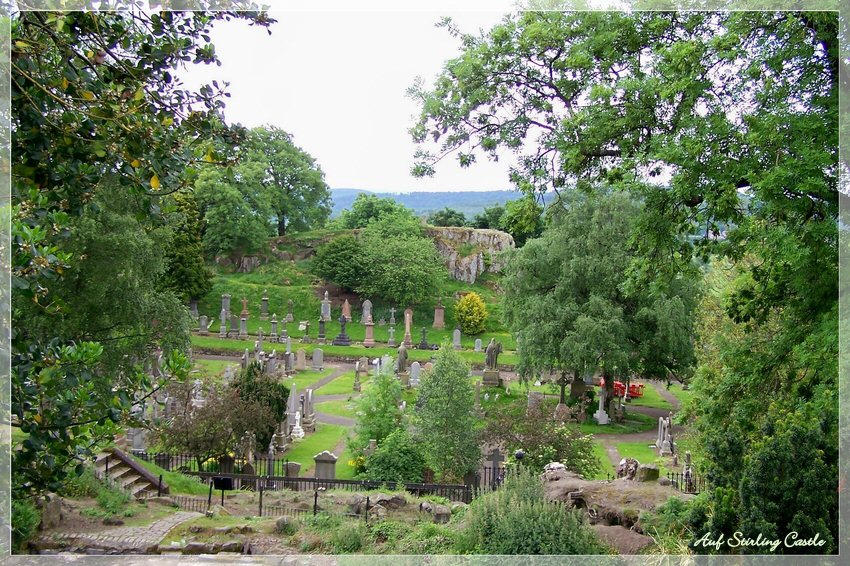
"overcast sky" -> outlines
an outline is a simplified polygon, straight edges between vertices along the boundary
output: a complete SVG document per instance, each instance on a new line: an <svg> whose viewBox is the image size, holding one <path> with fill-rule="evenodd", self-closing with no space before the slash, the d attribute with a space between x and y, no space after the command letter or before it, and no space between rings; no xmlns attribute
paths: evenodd
<svg viewBox="0 0 850 566"><path fill-rule="evenodd" d="M270 124L292 133L296 144L317 159L331 188L357 188L381 191L419 191L512 189L507 176L509 160L492 163L485 159L468 169L461 169L454 158L442 160L433 179L415 179L409 175L415 149L408 132L419 109L404 93L420 75L431 85L446 60L459 54L458 43L445 29L434 27L443 15L451 15L464 32L489 28L503 17L504 12L331 12L280 12L271 14L279 21L271 27L272 35L260 28L252 28L241 22L217 22L213 38L222 67L191 66L185 79L188 85L218 79L231 82L225 115L229 123L239 122L249 127Z"/></svg>

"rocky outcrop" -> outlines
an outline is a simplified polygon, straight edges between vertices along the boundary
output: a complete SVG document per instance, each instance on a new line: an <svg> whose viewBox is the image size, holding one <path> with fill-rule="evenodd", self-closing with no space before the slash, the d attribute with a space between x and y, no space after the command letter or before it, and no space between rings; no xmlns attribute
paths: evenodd
<svg viewBox="0 0 850 566"><path fill-rule="evenodd" d="M469 283L474 283L478 276L486 272L500 272L504 267L505 263L500 253L515 246L511 234L496 230L455 227L426 227L426 233L434 241L437 249L444 261L451 277L457 280Z"/></svg>

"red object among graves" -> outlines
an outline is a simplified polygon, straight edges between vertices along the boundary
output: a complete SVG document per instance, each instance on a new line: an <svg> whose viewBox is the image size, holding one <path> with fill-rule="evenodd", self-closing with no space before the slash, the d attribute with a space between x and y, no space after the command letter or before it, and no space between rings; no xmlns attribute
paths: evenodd
<svg viewBox="0 0 850 566"><path fill-rule="evenodd" d="M645 385L642 383L629 383L629 397L633 398L642 397ZM626 388L625 384L619 381L614 381L614 394L619 397L625 396ZM605 386L605 381L603 377L600 381L600 385L603 389Z"/></svg>

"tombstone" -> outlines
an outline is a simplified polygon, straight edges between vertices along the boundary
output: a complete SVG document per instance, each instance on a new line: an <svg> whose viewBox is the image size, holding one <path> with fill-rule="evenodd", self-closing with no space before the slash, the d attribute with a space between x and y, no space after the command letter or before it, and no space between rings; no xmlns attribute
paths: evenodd
<svg viewBox="0 0 850 566"><path fill-rule="evenodd" d="M413 316L413 311L411 308L407 308L404 312L405 324L405 332L402 344L408 348L412 347L412 342L411 331Z"/></svg>
<svg viewBox="0 0 850 566"><path fill-rule="evenodd" d="M199 318L199 333L203 335L208 334L208 317L202 314Z"/></svg>
<svg viewBox="0 0 850 566"><path fill-rule="evenodd" d="M227 313L223 308L220 313L220 323L219 338L223 338L227 337Z"/></svg>
<svg viewBox="0 0 850 566"><path fill-rule="evenodd" d="M287 373L292 373L294 369L295 361L295 356L294 352L284 353L285 359L285 367Z"/></svg>
<svg viewBox="0 0 850 566"><path fill-rule="evenodd" d="M328 292L325 291L323 300L321 302L320 321L331 321L331 303L328 296Z"/></svg>
<svg viewBox="0 0 850 566"><path fill-rule="evenodd" d="M378 325L380 326L384 326L387 324L385 318L383 317L382 316L379 320Z"/></svg>
<svg viewBox="0 0 850 566"><path fill-rule="evenodd" d="M598 409L593 416L597 421L598 425L605 425L609 424L609 419L607 414L605 410L604 411L606 396L606 391L602 389L599 395L599 404Z"/></svg>
<svg viewBox="0 0 850 566"><path fill-rule="evenodd" d="M247 305L248 301L246 297L243 296L242 301L243 306L242 310L240 314L240 318L243 318L248 319L250 315L249 314L249 310L248 312Z"/></svg>
<svg viewBox="0 0 850 566"><path fill-rule="evenodd" d="M291 462L287 461L284 465L284 473L285 477L298 477L300 473L301 464L297 462Z"/></svg>
<svg viewBox="0 0 850 566"><path fill-rule="evenodd" d="M315 470L315 479L335 479L335 465L338 458L334 454L329 452L326 450L314 456Z"/></svg>
<svg viewBox="0 0 850 566"><path fill-rule="evenodd" d="M241 367L243 370L247 368L249 359L249 350L246 348L242 357L241 358Z"/></svg>
<svg viewBox="0 0 850 566"><path fill-rule="evenodd" d="M268 307L269 299L267 289L263 291L263 295L261 299L260 312L260 320L268 320Z"/></svg>
<svg viewBox="0 0 850 566"><path fill-rule="evenodd" d="M354 381L353 386L353 391L360 392L362 388L360 381L360 363L359 360L356 364Z"/></svg>
<svg viewBox="0 0 850 566"><path fill-rule="evenodd" d="M366 320L365 325L365 336L362 345L367 348L374 347L376 343L374 339L374 322L373 324L371 313L370 313Z"/></svg>
<svg viewBox="0 0 850 566"><path fill-rule="evenodd" d="M672 428L671 421L668 416L665 420L664 433L664 437L661 446L660 455L665 456L674 454L674 443L672 437Z"/></svg>
<svg viewBox="0 0 850 566"><path fill-rule="evenodd" d="M303 327L304 333L301 339L301 343L311 343L312 341L309 334L310 328L310 324L308 321L303 323Z"/></svg>
<svg viewBox="0 0 850 566"><path fill-rule="evenodd" d="M230 317L229 333L234 336L238 336L239 326L239 317L234 314L233 313Z"/></svg>
<svg viewBox="0 0 850 566"><path fill-rule="evenodd" d="M359 364L361 375L364 378L368 377L369 373L369 359L364 356L359 359Z"/></svg>
<svg viewBox="0 0 850 566"><path fill-rule="evenodd" d="M291 338L287 336L286 339L286 348L285 352L287 355L291 353L292 353L291 342Z"/></svg>
<svg viewBox="0 0 850 566"><path fill-rule="evenodd" d="M247 339L248 337L247 326L247 320L244 316L240 319L239 338L242 339Z"/></svg>
<svg viewBox="0 0 850 566"><path fill-rule="evenodd" d="M313 391L312 389L306 389L304 396L304 401L302 415L302 427L307 432L315 432L316 426L316 417L314 408Z"/></svg>
<svg viewBox="0 0 850 566"><path fill-rule="evenodd" d="M393 306L390 310L391 315L390 318L389 323L390 325L394 325L396 324L395 315L396 310Z"/></svg>
<svg viewBox="0 0 850 566"><path fill-rule="evenodd" d="M475 340L474 347L474 351L477 352L482 352L483 350L482 345L482 341L479 337Z"/></svg>
<svg viewBox="0 0 850 566"><path fill-rule="evenodd" d="M497 343L492 337L485 351L486 355L485 369L483 373L483 381L486 386L502 387L503 384L497 361L498 355L501 351L501 343Z"/></svg>
<svg viewBox="0 0 850 566"><path fill-rule="evenodd" d="M395 330L395 329L392 325L388 330L388 334L389 338L388 339L387 346L392 347L396 345L394 336Z"/></svg>
<svg viewBox="0 0 850 566"><path fill-rule="evenodd" d="M339 321L341 329L340 333L332 342L333 345L342 346L350 346L351 341L345 331L346 327L347 320L345 316L341 314Z"/></svg>
<svg viewBox="0 0 850 566"><path fill-rule="evenodd" d="M307 369L306 360L306 353L304 349L298 349L296 353L296 360L295 364L294 369L298 371L303 371Z"/></svg>
<svg viewBox="0 0 850 566"><path fill-rule="evenodd" d="M490 465L491 469L495 471L498 470L502 467L501 464L505 461L505 457L501 453L497 446L490 453L487 457L487 461Z"/></svg>
<svg viewBox="0 0 850 566"><path fill-rule="evenodd" d="M225 455L218 458L219 468L219 472L223 474L233 474L235 461L233 457L229 455Z"/></svg>
<svg viewBox="0 0 850 566"><path fill-rule="evenodd" d="M409 383L411 387L418 387L420 382L421 365L418 361L414 361L410 367L410 379Z"/></svg>
<svg viewBox="0 0 850 566"><path fill-rule="evenodd" d="M270 335L272 342L276 342L278 338L278 323L277 319L276 314L273 314L271 320L271 330Z"/></svg>
<svg viewBox="0 0 850 566"><path fill-rule="evenodd" d="M453 347L456 351L462 349L461 340L461 332L460 328L456 328L453 332Z"/></svg>
<svg viewBox="0 0 850 566"><path fill-rule="evenodd" d="M295 423L292 429L291 434L293 440L301 440L305 437L305 433L301 425L301 412L297 411L295 414Z"/></svg>
<svg viewBox="0 0 850 566"><path fill-rule="evenodd" d="M664 439L664 426L665 422L664 417L658 417L658 424L656 440L655 445L656 449L660 449L661 446Z"/></svg>
<svg viewBox="0 0 850 566"><path fill-rule="evenodd" d="M129 428L127 432L127 436L131 444L131 449L134 451L146 451L145 430L141 428Z"/></svg>
<svg viewBox="0 0 850 566"><path fill-rule="evenodd" d="M289 337L287 329L284 325L279 334L278 338L278 342L283 343L287 342L288 339L289 341Z"/></svg>
<svg viewBox="0 0 850 566"><path fill-rule="evenodd" d="M287 306L288 310L287 312L286 319L285 319L287 323L290 323L294 321L293 306L293 302L290 298L287 302Z"/></svg>
<svg viewBox="0 0 850 566"><path fill-rule="evenodd" d="M475 387L475 412L479 414L483 414L480 401L480 396L481 382L476 380Z"/></svg>
<svg viewBox="0 0 850 566"><path fill-rule="evenodd" d="M323 370L323 349L317 348L313 351L312 358L312 369L318 371Z"/></svg>
<svg viewBox="0 0 850 566"><path fill-rule="evenodd" d="M268 357L266 365L266 372L272 375L276 375L278 368L278 360L276 350L273 350L270 356Z"/></svg>
<svg viewBox="0 0 850 566"><path fill-rule="evenodd" d="M222 309L226 314L226 316L230 316L230 303L231 295L229 294L224 294L221 296L222 300Z"/></svg>
<svg viewBox="0 0 850 566"><path fill-rule="evenodd" d="M533 410L542 403L545 395L541 392L533 391L528 392L527 405L527 410Z"/></svg>
<svg viewBox="0 0 850 566"><path fill-rule="evenodd" d="M321 344L325 344L326 339L325 332L325 320L321 318L318 322L318 328L317 343Z"/></svg>
<svg viewBox="0 0 850 566"><path fill-rule="evenodd" d="M224 374L223 378L224 378L225 383L229 383L232 380L233 376L233 366L229 365L225 367Z"/></svg>
<svg viewBox="0 0 850 566"><path fill-rule="evenodd" d="M350 304L347 298L346 298L342 306L342 317L343 315L348 323L352 321Z"/></svg>
<svg viewBox="0 0 850 566"><path fill-rule="evenodd" d="M490 395L489 397L489 393L485 393L484 398L485 401L489 401Z"/></svg>
<svg viewBox="0 0 850 566"><path fill-rule="evenodd" d="M427 341L427 331L425 327L422 327L421 331L422 335L421 340L417 347L419 349L430 349L430 346Z"/></svg>
<svg viewBox="0 0 850 566"><path fill-rule="evenodd" d="M372 316L372 303L368 298L362 303L361 317L360 324L365 324L367 320L371 320Z"/></svg>
<svg viewBox="0 0 850 566"><path fill-rule="evenodd" d="M192 318L196 320L200 317L199 316L197 300L190 300L189 307Z"/></svg>
<svg viewBox="0 0 850 566"><path fill-rule="evenodd" d="M432 327L436 329L445 329L445 324L444 317L445 309L440 299L435 307L434 314L434 319Z"/></svg>
<svg viewBox="0 0 850 566"><path fill-rule="evenodd" d="M571 383L569 397L575 399L580 398L585 395L586 390L586 386L583 380L579 378L575 378Z"/></svg>
<svg viewBox="0 0 850 566"><path fill-rule="evenodd" d="M369 456L374 453L377 449L377 443L375 439L370 439L368 445L363 450L363 454L368 457Z"/></svg>
<svg viewBox="0 0 850 566"><path fill-rule="evenodd" d="M431 372L434 364L432 362L428 362L423 366L423 370L427 372Z"/></svg>

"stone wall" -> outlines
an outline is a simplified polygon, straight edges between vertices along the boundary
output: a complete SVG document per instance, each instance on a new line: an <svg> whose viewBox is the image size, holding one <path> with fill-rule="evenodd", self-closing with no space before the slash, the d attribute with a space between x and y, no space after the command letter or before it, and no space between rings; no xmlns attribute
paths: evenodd
<svg viewBox="0 0 850 566"><path fill-rule="evenodd" d="M481 229L457 227L426 227L426 234L433 239L438 251L443 259L452 278L469 283L474 283L478 276L486 272L500 272L504 267L504 259L500 257L500 253L515 246L512 235L505 232L489 229Z"/></svg>

